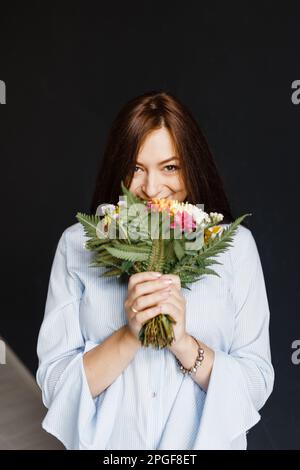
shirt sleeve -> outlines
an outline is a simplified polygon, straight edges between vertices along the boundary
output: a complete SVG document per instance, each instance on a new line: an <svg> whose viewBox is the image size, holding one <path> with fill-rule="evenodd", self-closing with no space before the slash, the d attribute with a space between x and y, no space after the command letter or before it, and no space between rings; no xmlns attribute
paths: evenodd
<svg viewBox="0 0 300 470"><path fill-rule="evenodd" d="M94 398L91 393L88 385L82 360L84 353L98 344L91 341L85 341L80 327L79 316L79 306L84 288L78 276L68 268L67 235L67 230L65 230L58 243L51 270L43 322L40 329L37 346L37 353L39 361L36 377L37 383L41 389L43 402L48 411L42 423L42 427L61 441L67 449L105 448L105 443L110 431L109 426L112 421L109 403L106 399L106 389L101 394ZM110 399L116 398L119 391L119 377L110 386Z"/></svg>
<svg viewBox="0 0 300 470"><path fill-rule="evenodd" d="M234 239L234 246L231 250L231 256L233 275L231 293L235 307L235 327L231 347L227 353L216 348L214 362L206 395L201 421L194 445L194 449L229 449L234 448L234 441L239 442L243 439L246 446L246 434L261 418L259 411L264 405L273 390L274 378L274 371L271 361L269 334L269 324L270 314L263 271L256 243L251 231L243 227L239 227L238 232Z"/></svg>

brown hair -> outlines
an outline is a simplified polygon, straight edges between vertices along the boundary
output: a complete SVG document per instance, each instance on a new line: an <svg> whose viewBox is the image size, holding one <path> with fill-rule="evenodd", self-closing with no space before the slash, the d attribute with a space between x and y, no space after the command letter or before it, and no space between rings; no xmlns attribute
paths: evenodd
<svg viewBox="0 0 300 470"><path fill-rule="evenodd" d="M104 153L98 173L90 210L94 214L99 204L106 203L117 204L122 193L121 188L121 179L128 189L132 181L134 167L138 153L145 139L151 131L164 127L169 131L180 160L183 173L183 177L188 194L186 200L192 204L204 204L204 212L221 212L224 216L223 223L231 223L234 219L215 160L210 150L206 139L198 124L185 105L169 92L163 91L150 91L132 99L124 105L115 118L109 132ZM247 226L245 219L242 224Z"/></svg>

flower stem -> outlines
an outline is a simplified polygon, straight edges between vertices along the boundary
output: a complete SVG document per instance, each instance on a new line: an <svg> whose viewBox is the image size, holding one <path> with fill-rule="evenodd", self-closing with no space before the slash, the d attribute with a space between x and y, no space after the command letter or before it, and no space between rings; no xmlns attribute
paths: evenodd
<svg viewBox="0 0 300 470"><path fill-rule="evenodd" d="M175 338L172 323L177 323L170 315L166 314L160 314L151 319L143 325L139 333L139 338L143 346L147 347L151 345L157 349L161 349L172 343Z"/></svg>

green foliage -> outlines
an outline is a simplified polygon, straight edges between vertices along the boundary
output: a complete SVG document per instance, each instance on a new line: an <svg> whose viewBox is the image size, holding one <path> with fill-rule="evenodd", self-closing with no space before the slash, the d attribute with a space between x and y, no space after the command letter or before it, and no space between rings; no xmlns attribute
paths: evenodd
<svg viewBox="0 0 300 470"><path fill-rule="evenodd" d="M122 247L116 248L112 246L107 246L106 249L113 257L118 258L125 260L132 261L130 262L139 261L143 261L147 259L149 255L149 253L144 250L143 250L138 247L130 245Z"/></svg>
<svg viewBox="0 0 300 470"><path fill-rule="evenodd" d="M191 290L189 284L201 280L203 276L208 275L221 276L210 267L221 263L214 258L232 246L233 238L239 225L248 214L241 216L221 232L209 238L205 244L202 232L197 244L192 244L193 250L189 249L191 246L188 240L175 238L172 234L170 239L164 238L162 232L162 222L159 214L158 223L151 227L152 232L149 233L148 225L150 214L142 209L125 220L119 218L114 220L116 231L116 238L109 239L110 231L104 235L100 216L77 213L76 218L83 226L85 234L88 238L85 244L85 248L93 252L93 261L89 267L99 267L110 268L100 273L100 277L119 277L123 274L129 276L135 273L149 271L159 271L165 274L171 273L179 276L182 287ZM145 323L139 333L139 338L144 346L152 345L157 348L161 348L171 344L174 338L172 323L176 323L170 314L165 313L157 316ZM121 185L123 192L127 197L127 210L134 204L144 202L126 188L122 181ZM124 234L126 238L120 238L120 233ZM210 224L211 227L219 224Z"/></svg>
<svg viewBox="0 0 300 470"><path fill-rule="evenodd" d="M173 243L174 249L174 251L179 261L180 260L181 260L185 254L184 243L184 241L178 239L174 239Z"/></svg>
<svg viewBox="0 0 300 470"><path fill-rule="evenodd" d="M78 212L76 215L77 220L83 225L84 231L87 237L97 237L96 230L97 224L98 224L100 220L100 216L92 215L88 215ZM99 237L98 240L100 240Z"/></svg>
<svg viewBox="0 0 300 470"><path fill-rule="evenodd" d="M137 196L134 195L131 191L127 189L122 180L121 183L121 190L122 188L123 195L127 196L127 207L129 208L131 205L139 203L144 203L142 199Z"/></svg>
<svg viewBox="0 0 300 470"><path fill-rule="evenodd" d="M200 250L186 250L185 239L172 238L168 239L160 238L161 220L152 240L148 231L148 215L142 214L137 216L135 222L147 238L135 239L119 239L99 238L97 226L101 220L100 216L77 213L77 220L83 225L84 231L89 240L85 244L85 248L94 252L94 258L91 267L110 267L110 269L100 275L107 277L119 276L123 273L130 275L136 272L153 271L159 271L163 273L173 273L180 277L182 287L189 289L188 284L199 280L205 275L212 275L220 277L218 273L211 268L212 265L222 264L214 258L232 246L233 238L239 225L249 214L245 214L237 219L214 237L210 237ZM127 189L122 183L123 194L127 196L127 208L131 205L143 201Z"/></svg>

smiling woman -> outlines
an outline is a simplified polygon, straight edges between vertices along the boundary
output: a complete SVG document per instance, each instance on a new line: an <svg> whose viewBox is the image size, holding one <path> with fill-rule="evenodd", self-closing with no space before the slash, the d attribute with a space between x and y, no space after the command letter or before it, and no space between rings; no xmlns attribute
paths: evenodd
<svg viewBox="0 0 300 470"><path fill-rule="evenodd" d="M243 225L239 226L230 249L219 255L215 269L218 276L205 276L193 283L188 293L182 289L179 275L149 272L138 272L130 276L129 281L99 276L102 267L91 269L92 253L84 248L85 235L80 222L66 228L59 240L51 272L44 318L39 334L37 350L39 359L37 381L43 392L43 400L48 412L42 424L44 429L53 434L69 449L160 449L245 449L247 445L246 433L261 419L259 412L272 391L274 379L269 340L269 308L260 258L252 232ZM229 225L234 219L214 160L204 136L192 115L174 96L165 92L150 92L132 100L121 109L112 126L97 179L91 210L94 215L99 204L117 204L121 195L121 181L142 199L164 198L203 204L206 212L215 212L224 214L223 223ZM174 342L162 349L143 347L138 336L144 322L167 310L176 321ZM194 375L183 375L183 369L194 370ZM198 352L201 365L197 368Z"/></svg>
<svg viewBox="0 0 300 470"><path fill-rule="evenodd" d="M188 201L192 204L203 204L206 212L221 212L224 216L224 223L229 223L234 220L224 186L215 161L203 132L195 119L185 105L176 97L169 92L161 91L150 91L128 101L118 113L111 127L107 140L103 158L99 168L90 210L94 214L99 204L105 203L118 204L122 179L128 188L143 199L147 200L156 197L165 197L171 199L176 199L181 202ZM247 226L247 222L243 221L242 225Z"/></svg>
<svg viewBox="0 0 300 470"><path fill-rule="evenodd" d="M176 152L169 132L164 126L162 128L152 131L145 140L139 151L136 164L134 168L133 177L129 189L135 194L143 199L148 200L155 198L159 198L176 199L182 203L187 197L187 191L185 182L182 173L180 158L176 156ZM169 155L168 159L163 157Z"/></svg>

